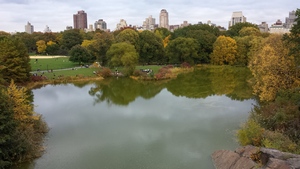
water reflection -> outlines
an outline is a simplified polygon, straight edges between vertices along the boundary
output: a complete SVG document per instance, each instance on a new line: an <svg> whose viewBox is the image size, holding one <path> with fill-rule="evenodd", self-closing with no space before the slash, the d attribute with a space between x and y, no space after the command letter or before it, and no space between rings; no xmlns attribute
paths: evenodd
<svg viewBox="0 0 300 169"><path fill-rule="evenodd" d="M212 77L223 77L217 75L211 70L206 69L183 75L166 83L157 82L139 82L126 78L111 79L95 83L81 84L76 86L72 84L60 85L49 85L33 91L34 97L35 111L42 114L51 129L46 140L47 151L43 156L32 163L24 165L23 169L51 169L55 168L74 169L86 168L90 169L99 168L114 169L118 168L129 169L153 168L158 169L180 169L184 168L193 169L199 168L212 169L213 167L209 154L218 149L233 149L238 145L234 140L233 132L247 117L255 100L245 99L249 96L241 91L247 91L245 82L238 82L244 78L236 78L237 73L226 77L230 82L217 81L213 82ZM215 84L222 83L227 84L220 87ZM237 98L235 101L227 96ZM231 74L235 71L227 71Z"/></svg>

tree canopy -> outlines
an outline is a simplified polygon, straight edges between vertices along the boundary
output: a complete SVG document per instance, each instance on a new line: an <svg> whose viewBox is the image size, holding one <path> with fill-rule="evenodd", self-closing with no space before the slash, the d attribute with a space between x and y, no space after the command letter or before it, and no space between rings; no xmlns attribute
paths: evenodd
<svg viewBox="0 0 300 169"><path fill-rule="evenodd" d="M237 49L237 45L235 40L229 37L221 36L219 36L215 42L213 46L213 53L210 55L212 64L221 65L227 64L232 65L235 63L236 59Z"/></svg>

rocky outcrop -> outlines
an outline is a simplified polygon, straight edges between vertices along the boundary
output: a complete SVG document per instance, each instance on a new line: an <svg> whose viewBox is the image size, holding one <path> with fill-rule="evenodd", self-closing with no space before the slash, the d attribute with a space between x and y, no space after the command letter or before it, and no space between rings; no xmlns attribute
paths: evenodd
<svg viewBox="0 0 300 169"><path fill-rule="evenodd" d="M213 163L216 169L300 169L300 155L282 152L278 150L265 148L261 148L253 146L246 146L238 148L234 151L226 150L220 150L213 152L212 157Z"/></svg>

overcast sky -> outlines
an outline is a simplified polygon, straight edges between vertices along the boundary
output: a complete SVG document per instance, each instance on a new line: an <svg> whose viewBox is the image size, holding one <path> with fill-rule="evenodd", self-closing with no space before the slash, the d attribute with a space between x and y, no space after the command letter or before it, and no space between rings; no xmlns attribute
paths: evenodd
<svg viewBox="0 0 300 169"><path fill-rule="evenodd" d="M47 24L53 32L57 32L65 30L66 26L73 26L73 14L80 10L84 10L87 14L88 20L88 24L94 24L97 19L105 19L108 29L115 30L117 24L121 19L125 19L128 24L141 26L144 20L151 15L156 19L157 25L159 21L159 14L162 9L166 9L169 14L169 24L172 25L178 24L179 26L183 21L187 21L193 25L201 21L206 24L209 19L216 24L227 28L233 11L242 11L248 22L259 24L265 20L270 25L276 22L277 18L284 22L290 11L300 8L300 4L299 0L139 0L135 1L123 0L39 0L0 0L0 30L8 32L25 32L25 26L29 21L34 27L34 31L44 31Z"/></svg>

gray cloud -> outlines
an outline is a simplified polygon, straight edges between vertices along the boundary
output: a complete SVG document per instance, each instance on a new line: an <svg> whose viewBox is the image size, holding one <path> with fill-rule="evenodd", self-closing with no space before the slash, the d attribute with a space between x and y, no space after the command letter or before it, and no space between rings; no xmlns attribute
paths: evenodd
<svg viewBox="0 0 300 169"><path fill-rule="evenodd" d="M124 0L112 0L104 1L86 0L84 1L76 0L0 0L1 4L0 9L0 30L9 32L18 31L22 32L27 21L34 25L35 31L43 31L47 24L53 31L63 31L67 25L73 26L72 16L79 10L84 10L88 15L88 24L92 24L99 19L104 19L107 23L109 29L114 30L120 19L125 19L129 25L142 25L143 21L151 14L156 20L158 24L160 9L166 9L169 13L169 18L170 24L180 24L185 20L190 23L195 24L201 21L205 23L209 20L216 24L227 28L232 12L237 11L242 11L245 17L247 17L247 21L258 24L265 20L270 26L278 19L284 20L288 16L288 12L295 10L298 4L295 0L287 0L283 2L282 0L267 0L263 1L257 0L232 0L228 2L227 0L201 0L197 1L189 0L167 0L163 1L155 0L128 1Z"/></svg>

